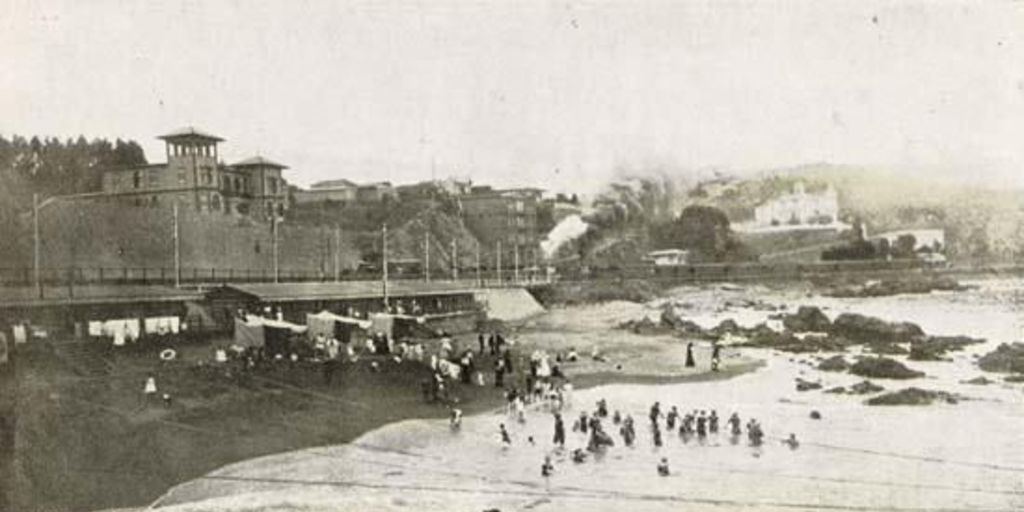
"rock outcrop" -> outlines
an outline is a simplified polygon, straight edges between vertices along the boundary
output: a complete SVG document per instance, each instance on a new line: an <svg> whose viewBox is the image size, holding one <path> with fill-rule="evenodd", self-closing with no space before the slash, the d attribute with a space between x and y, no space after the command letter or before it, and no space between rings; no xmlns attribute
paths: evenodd
<svg viewBox="0 0 1024 512"><path fill-rule="evenodd" d="M979 367L983 370L991 372L1014 373L1024 373L1024 343L1018 342L1010 344L1001 344L993 351L981 357L978 361Z"/></svg>
<svg viewBox="0 0 1024 512"><path fill-rule="evenodd" d="M874 406L915 405L913 406L928 405L937 402L943 402L951 404L956 404L960 399L956 396L947 392L928 390L913 387L888 393L868 399L865 404Z"/></svg>
<svg viewBox="0 0 1024 512"><path fill-rule="evenodd" d="M924 376L923 372L912 370L901 363L893 359L882 357L861 358L851 366L850 372L856 375L869 378L904 379L911 379Z"/></svg>

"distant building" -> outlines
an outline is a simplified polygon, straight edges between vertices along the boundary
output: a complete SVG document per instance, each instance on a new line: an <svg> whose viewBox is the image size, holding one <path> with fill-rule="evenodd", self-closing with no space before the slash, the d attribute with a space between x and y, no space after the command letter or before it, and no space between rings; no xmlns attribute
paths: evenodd
<svg viewBox="0 0 1024 512"><path fill-rule="evenodd" d="M349 180L343 179L323 181L312 184L309 190L299 189L294 192L295 203L300 204L311 203L323 201L331 201L345 203L356 201L356 195L357 185Z"/></svg>
<svg viewBox="0 0 1024 512"><path fill-rule="evenodd" d="M358 184L346 179L338 179L336 180L322 181L314 184L307 190L299 189L294 192L295 202L301 204L329 201L352 204L357 203L378 203L390 199L397 199L398 193L389 181L363 184Z"/></svg>
<svg viewBox="0 0 1024 512"><path fill-rule="evenodd" d="M513 266L516 252L518 252L521 268L538 263L541 255L539 251L540 235L537 230L537 211L541 196L541 190L530 188L496 190L489 187L473 187L469 194L460 197L464 221L467 227L485 247L485 251L492 252L497 251L500 243L500 250L503 259L502 266Z"/></svg>
<svg viewBox="0 0 1024 512"><path fill-rule="evenodd" d="M667 249L649 252L645 259L651 262L656 266L672 266L687 265L689 262L689 251L678 249Z"/></svg>
<svg viewBox="0 0 1024 512"><path fill-rule="evenodd" d="M101 198L138 205L154 205L176 201L182 205L187 205L198 211L269 219L272 215L283 216L287 205L288 186L281 173L286 166L256 155L229 166L219 162L218 145L223 139L192 127L188 127L159 137L165 143L167 163L106 170L103 175Z"/></svg>
<svg viewBox="0 0 1024 512"><path fill-rule="evenodd" d="M914 240L914 251L921 251L944 252L946 247L944 229L938 228L932 228L928 229L910 229L886 232L875 235L870 238L873 240L886 239L891 246L895 244L901 237L912 236Z"/></svg>
<svg viewBox="0 0 1024 512"><path fill-rule="evenodd" d="M820 193L807 193L802 182L798 182L794 187L793 192L771 200L755 208L755 225L763 227L769 226L828 225L838 222L839 209L836 191L830 186Z"/></svg>

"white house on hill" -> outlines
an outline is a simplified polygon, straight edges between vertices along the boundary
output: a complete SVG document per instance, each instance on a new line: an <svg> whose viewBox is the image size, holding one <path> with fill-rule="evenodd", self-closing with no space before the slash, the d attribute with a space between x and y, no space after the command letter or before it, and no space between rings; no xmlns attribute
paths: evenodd
<svg viewBox="0 0 1024 512"><path fill-rule="evenodd" d="M838 222L839 209L837 193L830 185L824 192L812 194L807 193L803 183L799 182L794 186L793 192L768 201L755 208L755 225L759 227L777 226L818 225L828 225Z"/></svg>

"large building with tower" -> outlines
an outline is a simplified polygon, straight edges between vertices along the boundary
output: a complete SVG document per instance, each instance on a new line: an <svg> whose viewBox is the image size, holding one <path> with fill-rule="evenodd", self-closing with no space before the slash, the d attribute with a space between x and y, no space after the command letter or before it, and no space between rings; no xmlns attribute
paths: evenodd
<svg viewBox="0 0 1024 512"><path fill-rule="evenodd" d="M265 219L283 216L287 206L288 185L281 175L286 166L257 155L229 165L220 160L218 146L224 139L192 127L188 127L157 137L165 142L166 163L154 164L107 170L103 177L103 197L136 205L153 205L176 202L181 206L188 206L196 211Z"/></svg>

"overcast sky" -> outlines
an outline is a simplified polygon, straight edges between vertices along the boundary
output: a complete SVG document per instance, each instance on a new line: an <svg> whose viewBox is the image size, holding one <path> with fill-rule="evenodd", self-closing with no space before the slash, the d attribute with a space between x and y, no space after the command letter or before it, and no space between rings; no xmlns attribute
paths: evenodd
<svg viewBox="0 0 1024 512"><path fill-rule="evenodd" d="M819 162L868 165L956 176L969 180L998 179L1024 187L1024 80L1024 2L817 1L813 2L666 2L302 1L221 1L5 0L0 22L0 133L119 137L140 140L151 162L165 159L156 135L191 124L227 138L220 153L230 162L258 153L292 166L287 178L301 185L328 178L409 181L454 175L502 185L537 185L559 190L592 190L619 169L661 168L681 172L710 168L755 169Z"/></svg>

